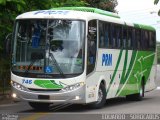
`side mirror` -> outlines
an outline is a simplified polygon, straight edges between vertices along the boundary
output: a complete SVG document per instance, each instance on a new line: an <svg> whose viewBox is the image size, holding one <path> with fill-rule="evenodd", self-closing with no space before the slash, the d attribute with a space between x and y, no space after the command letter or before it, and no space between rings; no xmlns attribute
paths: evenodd
<svg viewBox="0 0 160 120"><path fill-rule="evenodd" d="M12 49L11 45L12 39L12 33L10 33L6 36L5 41L6 44L5 45L5 50L7 54L11 54L12 50L11 47Z"/></svg>

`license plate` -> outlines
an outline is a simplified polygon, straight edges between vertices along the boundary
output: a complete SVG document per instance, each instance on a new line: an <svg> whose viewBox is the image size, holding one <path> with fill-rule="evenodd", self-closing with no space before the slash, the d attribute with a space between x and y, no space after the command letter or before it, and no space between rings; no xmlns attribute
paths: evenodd
<svg viewBox="0 0 160 120"><path fill-rule="evenodd" d="M38 95L38 99L50 100L48 99L50 99L50 96L48 95Z"/></svg>

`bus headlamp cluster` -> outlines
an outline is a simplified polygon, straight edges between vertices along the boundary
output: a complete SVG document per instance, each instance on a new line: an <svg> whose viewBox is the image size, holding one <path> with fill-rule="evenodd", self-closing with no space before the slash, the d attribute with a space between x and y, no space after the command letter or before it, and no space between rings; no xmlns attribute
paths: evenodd
<svg viewBox="0 0 160 120"><path fill-rule="evenodd" d="M71 91L79 88L84 85L84 82L79 82L81 83L75 83L77 84L70 85L62 89L62 91Z"/></svg>
<svg viewBox="0 0 160 120"><path fill-rule="evenodd" d="M27 88L21 85L20 84L13 81L11 81L12 86L19 90L27 91Z"/></svg>

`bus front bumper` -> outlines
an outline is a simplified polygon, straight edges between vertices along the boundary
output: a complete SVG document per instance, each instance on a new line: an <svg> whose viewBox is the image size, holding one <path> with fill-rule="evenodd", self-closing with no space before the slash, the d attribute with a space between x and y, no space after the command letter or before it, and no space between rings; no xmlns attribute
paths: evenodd
<svg viewBox="0 0 160 120"><path fill-rule="evenodd" d="M56 92L54 91L41 91L25 90L27 91L23 90L20 90L13 86L12 87L12 97L13 97L15 101L20 101L22 100L30 102L37 102L54 103L75 103L79 104L79 103L81 104L86 103L85 96L85 85L81 86L81 87L71 91L63 91L61 90Z"/></svg>

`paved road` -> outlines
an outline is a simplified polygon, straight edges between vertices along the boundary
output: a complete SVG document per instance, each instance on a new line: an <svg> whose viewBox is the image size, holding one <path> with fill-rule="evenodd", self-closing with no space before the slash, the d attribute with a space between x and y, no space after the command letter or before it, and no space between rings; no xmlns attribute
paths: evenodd
<svg viewBox="0 0 160 120"><path fill-rule="evenodd" d="M63 120L96 120L100 119L99 120L106 118L102 115L109 114L115 114L113 113L120 114L124 114L131 113L131 114L135 113L139 114L140 113L159 113L160 115L160 90L158 86L157 89L154 90L145 94L145 99L144 97L143 101L136 102L132 101L126 101L126 99L124 98L118 98L107 100L106 105L101 109L92 109L87 106L83 105L69 105L67 104L59 106L60 105L53 105L53 109L52 109L48 111L36 111L31 108L26 102L20 102L12 104L2 105L0 105L0 114L3 114L0 116L0 120L2 118L8 117L12 117L16 118L17 117L23 120L32 120L36 119L41 120L47 119L48 120L58 120L56 119ZM157 74L157 78L156 85L159 86L160 86L160 74ZM158 66L158 73L160 73L160 66ZM63 108L65 107L63 106L69 106L67 107Z"/></svg>

